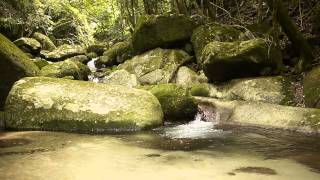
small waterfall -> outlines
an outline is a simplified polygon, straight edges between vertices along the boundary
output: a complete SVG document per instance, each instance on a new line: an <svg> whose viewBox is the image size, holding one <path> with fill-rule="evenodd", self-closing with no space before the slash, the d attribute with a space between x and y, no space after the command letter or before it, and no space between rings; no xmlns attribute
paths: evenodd
<svg viewBox="0 0 320 180"><path fill-rule="evenodd" d="M220 136L225 133L221 130L215 129L215 124L217 124L220 118L219 114L215 113L213 108L208 106L199 105L198 112L195 117L194 120L186 124L180 125L173 127L165 128L165 136L172 138L177 138L177 139L181 138L202 139L215 137Z"/></svg>
<svg viewBox="0 0 320 180"><path fill-rule="evenodd" d="M89 81L96 82L94 83L99 83L101 81L100 78L97 77L93 74L98 71L98 69L95 64L95 60L96 61L99 59L97 58L93 58L92 60L87 63L87 65L91 72L90 76L89 74L88 77Z"/></svg>

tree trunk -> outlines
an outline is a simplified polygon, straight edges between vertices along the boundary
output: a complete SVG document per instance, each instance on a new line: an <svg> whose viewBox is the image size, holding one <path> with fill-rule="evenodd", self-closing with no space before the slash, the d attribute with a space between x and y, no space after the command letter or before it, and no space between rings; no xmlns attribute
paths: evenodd
<svg viewBox="0 0 320 180"><path fill-rule="evenodd" d="M184 0L176 0L176 3L180 14L189 15L189 13L185 3Z"/></svg>
<svg viewBox="0 0 320 180"><path fill-rule="evenodd" d="M300 62L296 65L296 69L299 73L300 72L308 68L311 64L313 60L313 57L312 50L308 43L303 36L303 35L299 30L296 24L290 19L287 8L283 4L282 0L267 0L267 2L271 9L274 9L276 14L276 19L287 36L292 43L293 47L296 52L299 52L300 58Z"/></svg>

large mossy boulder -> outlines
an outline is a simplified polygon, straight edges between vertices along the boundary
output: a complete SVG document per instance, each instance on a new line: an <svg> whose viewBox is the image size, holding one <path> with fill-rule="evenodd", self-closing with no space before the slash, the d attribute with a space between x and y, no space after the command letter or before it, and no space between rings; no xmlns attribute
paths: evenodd
<svg viewBox="0 0 320 180"><path fill-rule="evenodd" d="M81 46L77 45L73 45L75 46L65 44L60 46L54 50L53 51L43 50L40 52L40 56L45 59L53 62L62 61L69 58L80 55L85 55L85 49Z"/></svg>
<svg viewBox="0 0 320 180"><path fill-rule="evenodd" d="M276 76L274 77L264 77L252 78L236 79L218 86L210 84L210 97L221 99L230 100L239 100L248 101L261 102L275 104L295 106L302 102L297 102L295 88L291 85L294 81L289 77Z"/></svg>
<svg viewBox="0 0 320 180"><path fill-rule="evenodd" d="M215 120L221 125L237 125L254 126L270 128L278 128L292 130L301 132L312 133L320 133L320 109L303 108L279 105L259 102L237 101L229 101L221 100L210 98L196 97L198 104L203 104L207 106L211 106L214 110L216 119Z"/></svg>
<svg viewBox="0 0 320 180"><path fill-rule="evenodd" d="M282 63L282 59L281 52L274 48L269 46L263 39L258 38L246 41L224 42L215 41L208 44L204 47L200 60L198 58L198 62L203 69L205 74L211 81L215 82L215 81L219 82L229 80L235 78L247 77L271 74L277 72L281 67Z"/></svg>
<svg viewBox="0 0 320 180"><path fill-rule="evenodd" d="M133 57L135 53L134 52L131 42L121 42L117 43L103 53L103 56L99 57L99 59L95 62L97 66L105 65L108 66L116 65L124 62L124 61L129 59Z"/></svg>
<svg viewBox="0 0 320 180"><path fill-rule="evenodd" d="M2 109L5 102L7 96L14 82L15 82L24 77L29 76L35 76L39 74L39 68L29 59L27 55L20 50L16 45L0 33L0 73L1 71L0 80L0 109Z"/></svg>
<svg viewBox="0 0 320 180"><path fill-rule="evenodd" d="M169 83L174 80L174 77L180 66L187 62L191 60L191 57L185 52L181 50L177 50L165 49L159 48L152 50L140 55L136 56L122 64L118 65L118 69L126 69L129 73L134 74L138 77L139 82L143 85L149 85Z"/></svg>
<svg viewBox="0 0 320 180"><path fill-rule="evenodd" d="M247 40L247 38L245 34L240 30L228 25L224 25L215 23L211 24L207 24L200 26L194 30L193 34L192 35L191 40L197 58L200 59L201 55L202 55L202 51L205 46L211 42L215 41L226 42L230 42L242 40Z"/></svg>
<svg viewBox="0 0 320 180"><path fill-rule="evenodd" d="M316 66L318 67L314 67L310 72L306 73L306 74L303 80L303 84L305 100L305 104L307 107L316 108L320 108L320 66Z"/></svg>
<svg viewBox="0 0 320 180"><path fill-rule="evenodd" d="M53 63L45 66L41 69L41 73L40 74L41 76L50 77L60 78L69 77L73 77L73 79L78 80L88 80L88 76L90 73L90 72L89 68L85 65L79 62L68 59L68 60Z"/></svg>
<svg viewBox="0 0 320 180"><path fill-rule="evenodd" d="M183 15L145 15L140 18L133 34L132 43L134 49L138 52L142 52L159 47L167 47L172 45L175 43L187 40L191 37L193 30L195 27L191 19Z"/></svg>
<svg viewBox="0 0 320 180"><path fill-rule="evenodd" d="M197 111L197 105L194 98L191 96L188 89L184 87L176 85L177 84L163 84L159 85L147 86L141 87L141 88L149 91L158 98L159 101L161 105L166 119L171 121L182 120L192 120L192 119L195 115Z"/></svg>
<svg viewBox="0 0 320 180"><path fill-rule="evenodd" d="M29 53L33 55L38 55L40 52L42 47L41 45L36 39L23 37L24 38L17 39L19 40L14 41L15 45L17 46L26 53Z"/></svg>
<svg viewBox="0 0 320 180"><path fill-rule="evenodd" d="M136 76L137 75L131 74L125 70L116 70L102 80L102 83L115 85L119 85L126 86L131 88L139 86L140 84Z"/></svg>
<svg viewBox="0 0 320 180"><path fill-rule="evenodd" d="M6 128L16 130L45 130L100 133L104 132L133 131L162 125L163 115L159 101L149 92L142 90L134 89L122 86L110 85L79 81L42 77L25 78L17 82L11 91L5 106L6 114Z"/></svg>
<svg viewBox="0 0 320 180"><path fill-rule="evenodd" d="M42 50L46 50L51 51L55 50L56 48L55 44L53 43L49 37L41 33L35 32L37 33L34 33L32 37L37 40L37 41L41 43L42 47Z"/></svg>

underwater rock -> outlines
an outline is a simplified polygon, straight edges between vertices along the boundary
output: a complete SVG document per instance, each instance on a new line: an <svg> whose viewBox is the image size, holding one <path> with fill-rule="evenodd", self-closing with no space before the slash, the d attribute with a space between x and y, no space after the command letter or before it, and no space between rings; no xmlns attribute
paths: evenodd
<svg viewBox="0 0 320 180"><path fill-rule="evenodd" d="M23 52L12 42L0 33L0 73L1 71L0 80L1 84L0 89L0 109L2 109L5 102L7 96L14 82L24 77L31 76L37 76L39 73L39 69L30 59L27 55Z"/></svg>
<svg viewBox="0 0 320 180"><path fill-rule="evenodd" d="M90 72L89 68L85 65L77 61L68 60L64 60L66 61L57 62L50 64L42 68L41 71L40 75L43 76L48 77L63 78L69 76L73 77L73 79L78 80L88 80L88 76L90 73Z"/></svg>
<svg viewBox="0 0 320 180"><path fill-rule="evenodd" d="M136 52L142 52L159 47L167 47L176 43L190 39L192 33L195 26L191 19L186 16L182 15L145 15L139 19L138 23L133 34L132 43L134 48Z"/></svg>
<svg viewBox="0 0 320 180"><path fill-rule="evenodd" d="M139 86L140 84L136 76L137 75L131 74L125 70L119 70L112 72L109 76L105 77L102 81L102 83L116 85L120 85L132 88L135 87Z"/></svg>
<svg viewBox="0 0 320 180"><path fill-rule="evenodd" d="M240 101L236 100L232 101L222 100L211 98L200 97L196 97L197 102L200 104L204 104L212 106L215 110L216 116L220 117L218 123L221 125L229 124L234 125L249 125L261 127L272 128L278 128L308 133L320 133L320 110L318 109L304 108L287 106L258 102Z"/></svg>
<svg viewBox="0 0 320 180"><path fill-rule="evenodd" d="M192 59L187 53L181 50L177 50L165 49L158 48L153 50L152 50L140 55L136 56L122 64L118 65L118 69L126 69L129 73L134 74L138 77L139 82L143 85L150 85L170 83L170 82L174 81L175 74L176 74L180 66Z"/></svg>
<svg viewBox="0 0 320 180"><path fill-rule="evenodd" d="M195 102L195 100L190 94L187 88L182 87L175 84L159 84L161 85L146 86L140 87L143 89L150 91L152 94L156 96L160 103L165 116L168 120L186 120L194 117L197 111L197 106Z"/></svg>
<svg viewBox="0 0 320 180"><path fill-rule="evenodd" d="M271 74L279 71L282 65L282 59L281 52L271 47L262 39L256 38L258 39L254 39L246 41L224 42L215 41L210 43L205 46L202 52L201 59L197 61L203 69L205 74L209 79L210 81L217 82L226 81L235 78L248 77Z"/></svg>
<svg viewBox="0 0 320 180"><path fill-rule="evenodd" d="M154 127L162 125L163 115L159 101L150 92L121 86L98 83L43 77L37 77L33 78L25 78L17 82L11 91L5 106L7 115L6 120L6 126L8 129L21 130L48 130L78 132L91 132L95 133L108 132L131 131Z"/></svg>
<svg viewBox="0 0 320 180"><path fill-rule="evenodd" d="M40 52L42 47L40 43L36 40L32 38L28 38L24 37L19 39L15 41L14 42L16 46L17 46L26 53L29 53L33 55L38 55Z"/></svg>
<svg viewBox="0 0 320 180"><path fill-rule="evenodd" d="M303 85L305 100L305 104L307 107L316 108L320 108L320 66L316 66L318 67L314 67L310 72L306 73L306 74L303 80Z"/></svg>
<svg viewBox="0 0 320 180"><path fill-rule="evenodd" d="M37 41L41 43L42 47L42 50L46 50L51 51L55 50L56 48L55 44L53 43L49 37L41 33L35 32L37 33L34 33L32 37L37 40Z"/></svg>
<svg viewBox="0 0 320 180"><path fill-rule="evenodd" d="M78 45L73 46L71 45L63 44L65 45L60 46L53 51L42 50L40 53L40 56L45 59L49 61L57 62L58 61L62 61L69 58L80 55L84 55L85 53L85 52L84 48Z"/></svg>

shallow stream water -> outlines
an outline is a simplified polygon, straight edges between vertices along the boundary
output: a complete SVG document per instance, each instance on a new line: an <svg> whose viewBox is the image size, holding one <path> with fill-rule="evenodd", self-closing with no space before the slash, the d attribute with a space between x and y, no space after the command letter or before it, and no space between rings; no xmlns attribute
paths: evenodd
<svg viewBox="0 0 320 180"><path fill-rule="evenodd" d="M7 132L0 134L0 180L18 180L22 179L31 180L51 179L56 180L67 179L85 180L92 179L98 180L113 179L145 179L202 180L210 179L227 180L252 180L320 180L320 137L316 137L282 131L237 127L232 127L217 129L210 123L196 120L187 124L181 125L170 125L149 131L131 134L97 135L75 134L56 132Z"/></svg>

